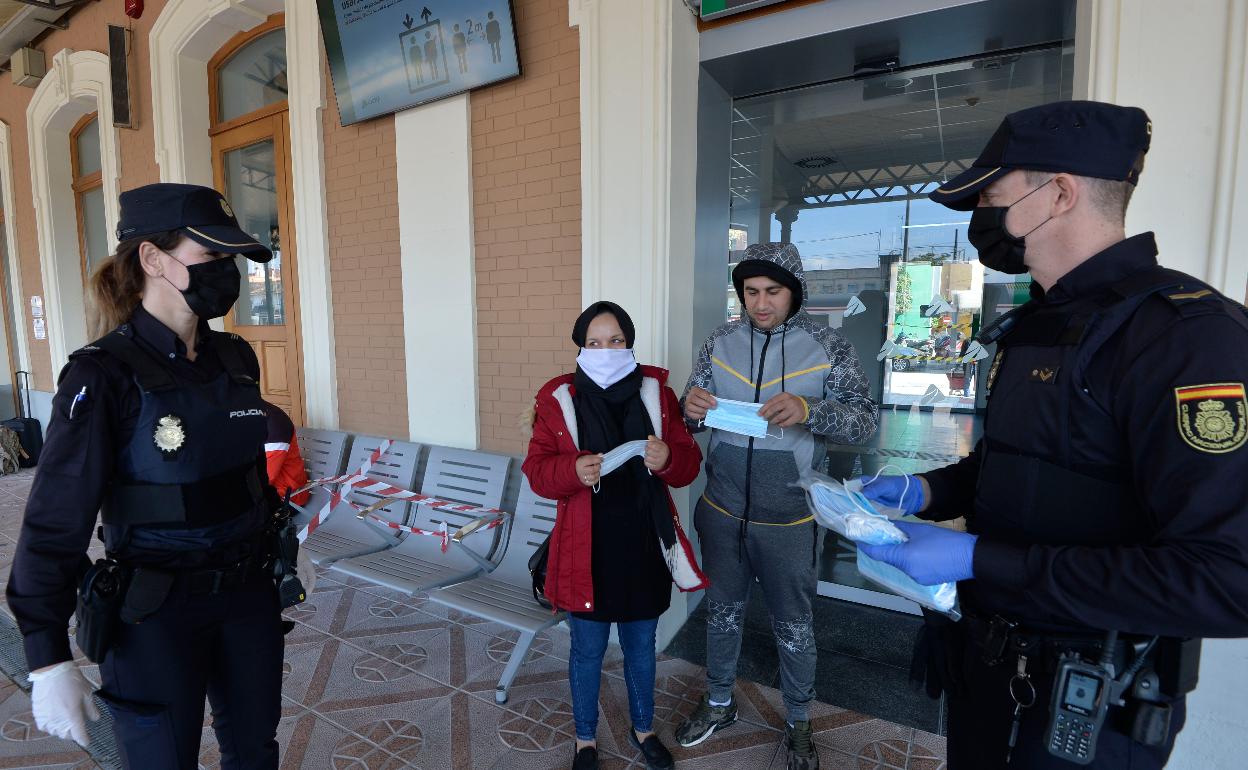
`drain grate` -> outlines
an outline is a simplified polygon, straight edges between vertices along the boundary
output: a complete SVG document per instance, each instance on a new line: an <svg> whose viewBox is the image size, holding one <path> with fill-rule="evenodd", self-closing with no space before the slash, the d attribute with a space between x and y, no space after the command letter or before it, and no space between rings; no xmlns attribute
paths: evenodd
<svg viewBox="0 0 1248 770"><path fill-rule="evenodd" d="M31 687L21 636L13 618L0 611L0 670L24 691L29 692ZM101 720L88 723L90 746L86 749L93 759L105 770L122 770L122 763L117 752L113 733L111 715L100 698L94 697L96 705L101 714Z"/></svg>

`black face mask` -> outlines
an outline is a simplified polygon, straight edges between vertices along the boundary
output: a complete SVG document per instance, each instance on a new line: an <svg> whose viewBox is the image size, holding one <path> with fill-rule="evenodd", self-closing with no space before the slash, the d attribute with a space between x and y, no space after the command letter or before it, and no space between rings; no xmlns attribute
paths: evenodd
<svg viewBox="0 0 1248 770"><path fill-rule="evenodd" d="M208 262L190 265L184 265L188 271L189 281L186 289L179 290L191 311L199 318L205 320L223 317L237 301L240 293L241 276L233 257L221 257ZM175 257L165 252L169 256L179 262Z"/></svg>
<svg viewBox="0 0 1248 770"><path fill-rule="evenodd" d="M1016 275L1026 273L1028 269L1024 262L1025 238L1053 218L1050 217L1022 236L1013 236L1005 226L1005 217L1009 209L1049 183L1050 179L1006 207L978 207L973 211L968 227L968 240L977 250L979 260L984 266L1003 273Z"/></svg>

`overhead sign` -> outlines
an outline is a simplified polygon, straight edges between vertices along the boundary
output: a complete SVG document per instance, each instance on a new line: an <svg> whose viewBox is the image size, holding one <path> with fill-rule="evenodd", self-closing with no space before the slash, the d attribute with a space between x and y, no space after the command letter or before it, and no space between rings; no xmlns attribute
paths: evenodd
<svg viewBox="0 0 1248 770"><path fill-rule="evenodd" d="M342 125L358 122L518 76L520 72L511 0L317 0L322 30Z"/></svg>
<svg viewBox="0 0 1248 770"><path fill-rule="evenodd" d="M709 20L723 17L770 5L779 4L790 0L702 0L700 7L700 19Z"/></svg>

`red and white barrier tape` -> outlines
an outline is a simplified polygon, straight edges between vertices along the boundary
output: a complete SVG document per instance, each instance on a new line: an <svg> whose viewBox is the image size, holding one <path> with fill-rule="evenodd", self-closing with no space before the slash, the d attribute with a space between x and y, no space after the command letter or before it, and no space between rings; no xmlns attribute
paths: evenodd
<svg viewBox="0 0 1248 770"><path fill-rule="evenodd" d="M344 502L356 511L359 518L364 518L389 528L415 535L437 537L442 541L441 549L444 553L448 548L451 537L444 521L435 532L397 523L376 515L372 511L392 501L404 501L452 512L485 515L494 514L505 516L509 513L498 509L475 506L421 494L369 478L367 474L394 442L388 439L382 443L359 469L352 473L313 481L301 488L300 492L319 486L336 486L327 502L297 535L301 543L327 520L336 508ZM346 494L352 490L376 495L381 499L366 508L346 498ZM477 531L493 529L502 523L502 517L480 527Z"/></svg>

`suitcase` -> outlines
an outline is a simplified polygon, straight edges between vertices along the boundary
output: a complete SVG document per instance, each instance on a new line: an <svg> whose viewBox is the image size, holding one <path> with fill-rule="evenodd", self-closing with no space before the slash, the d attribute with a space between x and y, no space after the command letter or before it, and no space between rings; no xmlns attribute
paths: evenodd
<svg viewBox="0 0 1248 770"><path fill-rule="evenodd" d="M29 372L19 371L15 373L18 378L17 384L19 389L18 397L19 416L1 423L5 427L9 428L17 434L25 453L25 457L19 457L19 465L24 468L34 467L37 463L43 444L43 436L40 422L32 416L30 398ZM22 409L23 403L21 398L22 382L24 378L25 384L25 393L24 412Z"/></svg>

